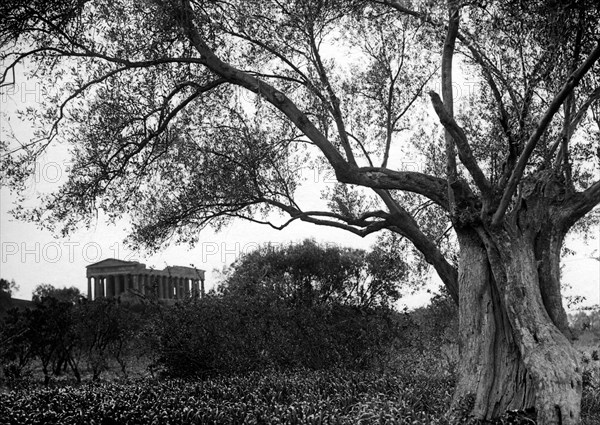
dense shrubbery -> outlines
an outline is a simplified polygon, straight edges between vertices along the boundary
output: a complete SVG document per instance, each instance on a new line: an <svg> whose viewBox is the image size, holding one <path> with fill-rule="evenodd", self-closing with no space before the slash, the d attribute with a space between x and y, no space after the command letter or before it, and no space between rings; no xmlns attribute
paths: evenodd
<svg viewBox="0 0 600 425"><path fill-rule="evenodd" d="M249 299L234 297L209 297L203 300L193 300L165 310L159 319L160 343L160 362L171 375L186 376L194 374L243 372L268 368L283 369L307 368L316 369L339 367L354 369L366 369L380 361L389 351L393 343L401 337L400 316L384 307L371 309L337 304L319 305L310 308L302 305L291 305L276 299Z"/></svg>

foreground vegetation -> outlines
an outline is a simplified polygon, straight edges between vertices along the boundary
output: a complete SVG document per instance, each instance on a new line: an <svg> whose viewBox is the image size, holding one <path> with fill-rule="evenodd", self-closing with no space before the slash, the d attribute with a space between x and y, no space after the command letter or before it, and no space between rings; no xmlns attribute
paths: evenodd
<svg viewBox="0 0 600 425"><path fill-rule="evenodd" d="M340 371L302 371L291 373L252 373L245 376L223 377L200 381L167 380L163 381L142 381L128 384L106 383L64 388L42 388L14 391L1 396L0 417L8 418L15 423L155 423L219 423L226 424L259 423L312 424L323 423L375 423L381 420L394 420L398 423L434 423L447 406L453 383L449 380L429 380L429 385L421 386L422 382L367 373Z"/></svg>
<svg viewBox="0 0 600 425"><path fill-rule="evenodd" d="M453 378L410 374L382 375L374 373L339 370L329 371L303 371L290 372L257 372L230 377L218 377L202 380L141 380L119 383L98 382L73 386L25 387L0 394L0 423L27 424L114 424L118 423L139 424L354 424L446 424L459 422L445 415L449 406L454 385ZM595 374L595 383L586 386L582 411L585 424L600 424L600 378ZM524 412L510 412L494 423L534 423ZM456 419L464 412L455 412ZM469 422L463 418L460 423Z"/></svg>

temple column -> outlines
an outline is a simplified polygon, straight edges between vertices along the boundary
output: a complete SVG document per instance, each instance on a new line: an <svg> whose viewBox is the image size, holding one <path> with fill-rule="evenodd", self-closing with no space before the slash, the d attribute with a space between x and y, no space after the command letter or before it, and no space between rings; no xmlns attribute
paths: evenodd
<svg viewBox="0 0 600 425"><path fill-rule="evenodd" d="M125 276L120 274L116 276L116 296L119 296L124 293L125 289Z"/></svg>
<svg viewBox="0 0 600 425"><path fill-rule="evenodd" d="M101 297L105 297L106 291L105 284L106 280L105 276L99 276L98 280L99 296Z"/></svg>
<svg viewBox="0 0 600 425"><path fill-rule="evenodd" d="M190 279L188 278L184 278L184 294L186 298L189 297L190 297Z"/></svg>
<svg viewBox="0 0 600 425"><path fill-rule="evenodd" d="M91 277L87 277L87 298L90 302L93 298L92 289L92 279Z"/></svg>
<svg viewBox="0 0 600 425"><path fill-rule="evenodd" d="M201 279L200 282L201 286L200 293L201 298L204 298L205 294L204 279Z"/></svg>
<svg viewBox="0 0 600 425"><path fill-rule="evenodd" d="M153 297L155 294L155 287L157 279L157 277L151 274L146 276L146 285L145 289L147 297Z"/></svg>
<svg viewBox="0 0 600 425"><path fill-rule="evenodd" d="M92 300L97 299L98 297L99 290L98 287L98 279L96 276L92 276L93 282L93 293Z"/></svg>
<svg viewBox="0 0 600 425"><path fill-rule="evenodd" d="M161 281L162 295L163 293L162 298L164 299L168 299L169 297L168 290L169 292L168 284L165 279Z"/></svg>
<svg viewBox="0 0 600 425"><path fill-rule="evenodd" d="M174 292L173 283L168 277L169 276L165 276L165 284L167 285L167 289L169 293L168 299L172 300L174 296Z"/></svg>
<svg viewBox="0 0 600 425"><path fill-rule="evenodd" d="M111 298L109 297L114 297L115 293L115 276L113 275L109 275L106 279L106 297Z"/></svg>
<svg viewBox="0 0 600 425"><path fill-rule="evenodd" d="M152 274L148 275L147 276L147 282L145 290L146 290L146 295L150 297L151 297L153 293L152 290L154 283L157 279L158 278L154 275L150 275Z"/></svg>

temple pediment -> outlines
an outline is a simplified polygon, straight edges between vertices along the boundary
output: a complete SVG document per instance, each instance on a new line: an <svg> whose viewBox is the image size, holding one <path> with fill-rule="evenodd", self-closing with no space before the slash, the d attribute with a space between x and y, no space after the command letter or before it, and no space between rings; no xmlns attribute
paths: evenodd
<svg viewBox="0 0 600 425"><path fill-rule="evenodd" d="M112 258L108 258L93 264L87 266L86 268L94 268L111 267L128 266L137 265L141 265L145 267L145 265L136 261L126 261Z"/></svg>
<svg viewBox="0 0 600 425"><path fill-rule="evenodd" d="M90 265L86 267L87 271L87 277L100 274L114 274L140 272L147 269L146 268L145 264L134 261L125 261L112 258L109 258Z"/></svg>

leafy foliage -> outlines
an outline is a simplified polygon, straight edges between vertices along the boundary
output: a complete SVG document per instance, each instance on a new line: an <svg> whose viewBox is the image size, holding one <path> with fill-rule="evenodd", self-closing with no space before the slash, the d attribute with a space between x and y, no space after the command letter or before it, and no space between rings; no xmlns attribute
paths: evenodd
<svg viewBox="0 0 600 425"><path fill-rule="evenodd" d="M18 286L14 280L9 281L6 279L0 278L0 312L6 311L9 308L13 291L18 290Z"/></svg>
<svg viewBox="0 0 600 425"><path fill-rule="evenodd" d="M391 306L400 296L400 287L405 281L408 272L403 253L394 245L379 245L369 252L357 249L343 248L336 245L320 245L311 240L306 240L301 243L278 247L265 247L242 256L230 267L220 288L224 294L229 295L254 297L262 292L267 292L280 299L295 304L301 304L306 306L336 304L362 306L360 307Z"/></svg>
<svg viewBox="0 0 600 425"><path fill-rule="evenodd" d="M84 297L78 288L74 287L70 287L56 288L52 285L48 284L39 284L34 290L32 296L32 301L38 304L42 304L49 299L53 299L57 301L75 304L81 301Z"/></svg>
<svg viewBox="0 0 600 425"><path fill-rule="evenodd" d="M18 290L18 286L14 280L9 281L6 279L1 278L0 281L0 295L4 297L4 296L8 296L9 297L12 295L13 291Z"/></svg>

